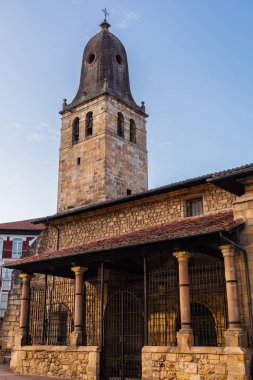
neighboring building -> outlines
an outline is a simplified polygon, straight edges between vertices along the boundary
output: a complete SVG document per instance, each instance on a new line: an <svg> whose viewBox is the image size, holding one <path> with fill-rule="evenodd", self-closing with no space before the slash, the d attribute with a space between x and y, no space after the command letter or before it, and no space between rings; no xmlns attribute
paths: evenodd
<svg viewBox="0 0 253 380"><path fill-rule="evenodd" d="M105 21L101 25L102 30L88 42L84 52L79 91L70 105L63 101L59 174L58 212L34 222L46 226L29 256L7 263L5 267L21 271L22 287L17 281L13 283L3 326L4 349L12 349L11 368L18 373L96 380L149 380L153 379L218 380L249 380L253 341L252 294L253 283L253 164L175 183L147 191L146 109L135 104L130 91L126 53L122 44L109 30L110 25ZM16 304L21 301L21 309Z"/></svg>
<svg viewBox="0 0 253 380"><path fill-rule="evenodd" d="M3 268L2 267L5 262L13 260L20 258L26 254L29 247L40 233L44 226L42 225L34 225L31 220L23 220L25 221L20 221L4 223L0 223L0 347L1 345L1 334L2 320L4 316L5 311L7 307L8 293L11 287L11 275L12 271L11 269Z"/></svg>

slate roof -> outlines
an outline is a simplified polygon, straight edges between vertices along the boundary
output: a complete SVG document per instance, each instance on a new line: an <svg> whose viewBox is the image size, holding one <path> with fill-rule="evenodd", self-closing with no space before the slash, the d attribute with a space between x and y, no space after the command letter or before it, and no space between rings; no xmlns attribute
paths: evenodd
<svg viewBox="0 0 253 380"><path fill-rule="evenodd" d="M104 208L115 205L122 204L141 199L149 198L148 197L186 188L203 184L210 182L214 183L220 181L224 179L235 178L240 178L245 177L250 174L253 175L253 163L251 163L246 165L222 171L208 174L205 175L176 182L160 187L148 190L143 192L120 198L87 205L63 211L53 215L42 218L35 219L33 223L49 222L47 221L55 220L70 216L77 215L82 213Z"/></svg>
<svg viewBox="0 0 253 380"><path fill-rule="evenodd" d="M209 234L225 231L231 231L245 224L242 219L236 220L233 219L233 210L227 211L195 217L181 218L159 226L151 227L137 231L81 245L64 249L46 252L38 255L27 257L6 263L5 266L10 268L13 267L17 268L20 265L33 262L46 261L51 259L80 255L88 253L99 252L132 246L164 241L174 240Z"/></svg>
<svg viewBox="0 0 253 380"><path fill-rule="evenodd" d="M44 224L35 224L34 225L33 220L29 219L30 220L14 221L15 222L0 223L0 231L12 231L10 230L19 231L23 231L21 230L28 231L40 231L44 229L45 228Z"/></svg>
<svg viewBox="0 0 253 380"><path fill-rule="evenodd" d="M110 26L106 21L101 24L101 31L91 38L84 49L79 88L77 94L71 103L63 109L68 110L75 106L104 93L108 93L137 109L139 112L143 112L141 107L137 106L132 96L130 88L127 55L124 46L118 38L109 31Z"/></svg>

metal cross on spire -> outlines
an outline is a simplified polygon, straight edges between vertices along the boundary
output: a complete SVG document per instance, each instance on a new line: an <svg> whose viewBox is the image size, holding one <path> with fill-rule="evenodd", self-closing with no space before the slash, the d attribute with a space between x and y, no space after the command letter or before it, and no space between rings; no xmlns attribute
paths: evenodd
<svg viewBox="0 0 253 380"><path fill-rule="evenodd" d="M101 12L103 12L105 16L103 17L105 17L104 19L105 23L107 20L107 16L109 16L109 13L108 13L106 8L105 8L101 10L103 11Z"/></svg>

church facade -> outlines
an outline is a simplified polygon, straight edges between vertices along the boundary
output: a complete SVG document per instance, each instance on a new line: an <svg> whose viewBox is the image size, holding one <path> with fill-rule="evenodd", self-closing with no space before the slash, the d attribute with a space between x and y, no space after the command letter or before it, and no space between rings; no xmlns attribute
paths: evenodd
<svg viewBox="0 0 253 380"><path fill-rule="evenodd" d="M101 31L89 41L84 51L79 90L70 104L63 100L57 214L33 221L46 225L27 257L6 264L7 267L21 272L20 278L13 281L11 298L19 293L20 308L14 310L10 303L3 328L5 349L11 349L11 369L18 373L77 378L91 380L184 379L191 380L218 379L239 380L251 378L251 361L253 337L252 303L253 271L253 164L175 183L148 191L147 180L146 115L144 102L139 106L135 103L130 90L127 57L123 44L108 30L110 26L106 20L101 25Z"/></svg>

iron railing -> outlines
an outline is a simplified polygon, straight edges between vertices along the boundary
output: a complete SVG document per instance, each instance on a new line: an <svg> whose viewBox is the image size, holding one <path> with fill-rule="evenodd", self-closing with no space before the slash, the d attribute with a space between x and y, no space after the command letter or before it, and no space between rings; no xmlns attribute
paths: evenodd
<svg viewBox="0 0 253 380"><path fill-rule="evenodd" d="M84 280L84 311L83 316L84 314L83 329L83 345L97 346L100 344L101 324L100 325L101 301L100 297L101 289L101 283L100 279L95 277Z"/></svg>
<svg viewBox="0 0 253 380"><path fill-rule="evenodd" d="M35 284L31 286L30 295L30 301L29 320L27 338L27 343L35 345L65 345L69 344L69 337L74 327L74 313L75 291L75 285L74 280L56 277L50 278L43 283ZM84 281L84 286L83 337L83 345L98 345L100 338L100 281L96 278L89 278Z"/></svg>
<svg viewBox="0 0 253 380"><path fill-rule="evenodd" d="M213 261L205 262L190 263L189 269L190 281L191 313L192 326L194 337L194 346L224 346L225 342L224 333L227 327L226 293L225 286L224 267L223 262Z"/></svg>
<svg viewBox="0 0 253 380"><path fill-rule="evenodd" d="M32 286L30 290L30 301L29 320L27 337L28 341L27 344L40 345L66 345L69 341L69 336L73 329L74 303L74 280L55 277L49 281L45 281L45 287L41 284Z"/></svg>
<svg viewBox="0 0 253 380"><path fill-rule="evenodd" d="M144 317L143 308L140 300L136 294L132 291L125 289L117 291L109 297L105 311L104 318L104 342L102 351L101 372L101 379L105 380L118 379L116 380L135 379L141 379L141 350L143 346L143 341Z"/></svg>
<svg viewBox="0 0 253 380"><path fill-rule="evenodd" d="M131 278L129 292L134 292L140 303L143 310L143 327L141 331L143 335L145 344L161 346L167 346L176 345L176 334L180 327L179 292L178 267L175 265L165 269L150 271L146 274L144 283L142 275L139 279ZM194 336L194 344L198 346L224 346L224 333L227 326L226 296L225 287L224 269L223 262L215 261L199 261L195 262L196 258L189 262L191 314L192 326ZM74 308L74 280L60 278L50 279L43 284L36 282L31 287L28 331L27 335L29 344L67 345L69 341L69 336L73 330ZM105 294L103 281L96 277L84 279L83 341L83 345L96 345L112 344L109 335L104 340L104 335L109 333L104 329L107 322L113 323L107 315L109 310L115 315L122 313L122 309L116 310L121 305L120 300L115 305L117 299L112 297L116 290L107 284ZM132 321L133 326L128 325L130 335L134 328L140 326L136 316ZM124 309L128 301L130 310L132 306L130 299L123 302ZM131 321L132 316L128 312L128 316ZM109 308L109 299L111 303Z"/></svg>
<svg viewBox="0 0 253 380"><path fill-rule="evenodd" d="M147 311L148 315L147 319L148 323L148 345L157 345L159 346L176 345L176 331L178 330L179 320L179 298L178 275L178 270L174 268L165 269L151 272L147 274Z"/></svg>

